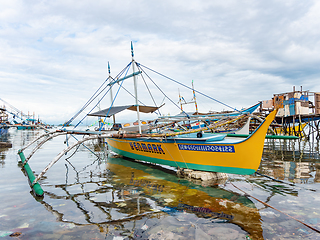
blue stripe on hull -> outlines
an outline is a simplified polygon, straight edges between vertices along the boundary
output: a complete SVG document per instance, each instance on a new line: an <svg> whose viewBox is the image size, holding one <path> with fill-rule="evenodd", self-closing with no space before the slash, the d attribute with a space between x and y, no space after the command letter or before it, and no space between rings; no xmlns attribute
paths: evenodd
<svg viewBox="0 0 320 240"><path fill-rule="evenodd" d="M144 161L159 164L166 165L174 167L187 168L195 170L204 171L217 172L221 172L235 174L246 175L250 175L254 173L256 171L253 169L235 168L231 167L213 166L206 165L202 165L190 163L178 162L165 160L157 158L153 158L124 151L120 150L109 145L108 145L110 149L111 150L116 153L123 156L130 158Z"/></svg>

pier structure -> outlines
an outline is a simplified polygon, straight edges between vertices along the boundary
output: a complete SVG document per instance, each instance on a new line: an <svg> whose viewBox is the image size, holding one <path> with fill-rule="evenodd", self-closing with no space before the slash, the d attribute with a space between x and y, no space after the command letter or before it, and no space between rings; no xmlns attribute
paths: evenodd
<svg viewBox="0 0 320 240"><path fill-rule="evenodd" d="M310 139L319 140L320 138L320 92L311 92L308 90L302 90L302 85L300 90L296 90L294 86L293 91L284 93L275 94L271 100L262 101L260 109L260 114L272 111L276 107L278 108L278 112L275 119L275 123L271 125L275 133L279 135L285 135L303 137Z"/></svg>

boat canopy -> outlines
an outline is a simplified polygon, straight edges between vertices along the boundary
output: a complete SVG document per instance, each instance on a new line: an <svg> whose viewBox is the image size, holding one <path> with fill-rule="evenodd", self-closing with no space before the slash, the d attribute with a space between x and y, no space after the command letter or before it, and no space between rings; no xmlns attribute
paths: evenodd
<svg viewBox="0 0 320 240"><path fill-rule="evenodd" d="M89 114L87 115L89 116L108 117L110 117L124 110L129 109L127 110L137 111L137 106L133 105L128 105L124 106L116 106L109 108L101 110L100 111ZM139 105L139 112L148 113L152 113L161 107L145 106L143 106Z"/></svg>

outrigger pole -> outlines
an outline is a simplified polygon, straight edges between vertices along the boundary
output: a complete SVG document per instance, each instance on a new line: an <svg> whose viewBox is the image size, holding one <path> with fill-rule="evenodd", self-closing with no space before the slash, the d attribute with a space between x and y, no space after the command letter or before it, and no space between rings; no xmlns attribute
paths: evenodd
<svg viewBox="0 0 320 240"><path fill-rule="evenodd" d="M43 196L44 192L39 183L34 183L33 185L34 180L36 179L33 172L30 167L28 163L27 163L23 152L22 151L18 153L22 162L24 165L23 167L28 177L30 186L32 187L33 191L34 192L36 196L41 197Z"/></svg>
<svg viewBox="0 0 320 240"><path fill-rule="evenodd" d="M86 141L101 138L111 137L111 134L101 134L101 132L75 131L77 130L57 130L52 132L43 134L30 143L26 146L18 151L18 154L22 162L22 167L26 173L28 177L29 183L32 189L36 196L41 197L44 195L44 191L38 182L41 177L65 154L78 145L79 145ZM90 135L78 141L72 145L71 145L66 148L51 161L36 178L31 168L28 163L31 157L44 143L53 138L65 134L73 134ZM42 138L47 136L47 138L39 143L31 152L27 158L24 155L23 151L37 141Z"/></svg>

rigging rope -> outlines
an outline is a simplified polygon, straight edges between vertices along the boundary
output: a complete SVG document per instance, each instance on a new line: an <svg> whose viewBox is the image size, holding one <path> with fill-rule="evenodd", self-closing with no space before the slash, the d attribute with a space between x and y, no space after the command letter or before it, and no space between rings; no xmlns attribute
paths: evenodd
<svg viewBox="0 0 320 240"><path fill-rule="evenodd" d="M109 108L105 118L104 117L104 121L102 123L101 128L100 126L99 130L100 132L103 126L104 126L104 122L106 122L106 120L113 105L115 101L115 100L117 97L123 83L124 83L124 79L122 82L121 80L121 83L113 100L111 104L110 108ZM129 70L130 69L131 61L130 64L127 65L127 69L125 73L125 76L123 77L126 77ZM111 90L112 85L110 88Z"/></svg>
<svg viewBox="0 0 320 240"><path fill-rule="evenodd" d="M154 98L153 97L149 88L143 76L144 75L141 75L142 79L143 80L148 91L150 96L153 101L154 104L157 108L157 105ZM157 110L160 116L161 116L161 111L160 113L159 107ZM143 71L139 66L137 63L138 70L139 69L141 71ZM146 75L149 77L147 74Z"/></svg>
<svg viewBox="0 0 320 240"><path fill-rule="evenodd" d="M164 96L170 101L178 108L180 109L180 107L172 100L163 92L160 88L152 79L144 70L145 69L140 68L140 64L137 63L139 68L140 69L144 72L149 79L151 82L152 80L152 82ZM183 114L184 112L188 118L190 117L186 112L182 110Z"/></svg>
<svg viewBox="0 0 320 240"><path fill-rule="evenodd" d="M196 92L199 93L199 94L204 96L221 104L234 110L238 112L242 112L238 110L237 109L230 106L224 103L209 96L200 92L197 90L191 88L186 85L179 82L178 81L168 77L158 72L147 67L143 65L138 63L140 67L141 66L144 67L149 70L153 72L170 80L174 82L179 84L180 85Z"/></svg>
<svg viewBox="0 0 320 240"><path fill-rule="evenodd" d="M80 143L86 148L93 154L98 158L101 158L99 156L90 149L83 143ZM69 135L71 136L76 140L77 140L78 143L80 141L72 134Z"/></svg>
<svg viewBox="0 0 320 240"><path fill-rule="evenodd" d="M97 93L107 81L108 79L109 81L110 77L108 77L99 88L91 97L83 107L68 121L62 126L64 127L70 124L74 119L80 115L80 113L84 111L85 109L86 108L107 88L108 88L108 85L101 90L97 95ZM81 119L79 123L73 128L76 128L87 116L87 115L93 111L93 110L102 100L111 88L111 85L108 90L98 102L91 110L88 114L85 115L85 117ZM115 77L118 78L123 74L123 73L128 66L130 66L131 63L130 63ZM113 79L113 83L115 80L116 79Z"/></svg>
<svg viewBox="0 0 320 240"><path fill-rule="evenodd" d="M82 121L87 117L87 115L91 113L102 100L111 89L110 87L102 97L94 106L81 120L75 125L74 129L78 126L79 126Z"/></svg>
<svg viewBox="0 0 320 240"><path fill-rule="evenodd" d="M98 94L96 93L99 91L109 78L107 78L100 86L96 91L84 105L70 120L66 122L63 126L64 127L70 124L84 109L98 96L99 96L102 91L104 91L105 88ZM95 96L96 94L97 94L97 96Z"/></svg>

